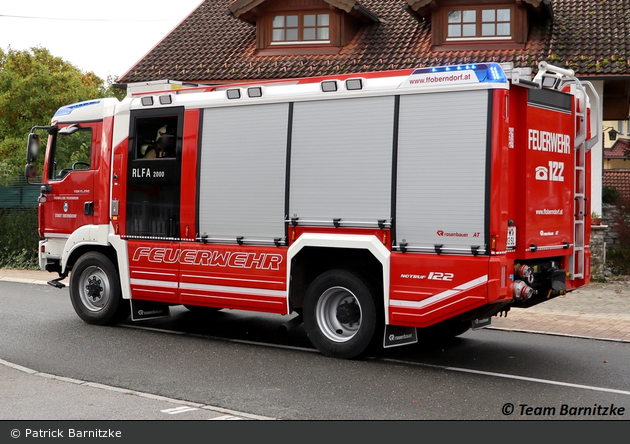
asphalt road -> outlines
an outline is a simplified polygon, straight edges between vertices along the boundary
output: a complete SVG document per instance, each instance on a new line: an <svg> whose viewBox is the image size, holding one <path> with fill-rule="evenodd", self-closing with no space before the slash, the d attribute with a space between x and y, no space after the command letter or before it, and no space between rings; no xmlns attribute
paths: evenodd
<svg viewBox="0 0 630 444"><path fill-rule="evenodd" d="M388 350L380 355L354 361L330 359L311 348L302 326L284 333L280 328L287 318L236 311L223 311L205 317L175 306L170 318L109 327L90 326L79 319L72 309L67 289L59 290L47 286L0 282L0 359L47 374L119 388L119 392L145 393L216 408L179 414L176 419L199 419L200 412L209 417L232 416L224 412L289 420L370 420L463 419L486 420L515 419L629 419L630 411L630 344L491 330L472 331L447 343L420 344ZM0 403L0 419L16 419L19 404L21 414L28 415L29 389L37 375L12 375L11 402ZM56 419L73 418L72 410L79 398L69 392L51 400L63 406L55 415ZM122 407L117 399L110 409L105 401L96 419L119 419ZM133 402L157 400L135 396ZM151 411L166 410L160 405L151 405ZM32 401L33 412L37 412L37 402ZM46 395L45 385L38 392ZM136 407L128 411L143 412Z"/></svg>

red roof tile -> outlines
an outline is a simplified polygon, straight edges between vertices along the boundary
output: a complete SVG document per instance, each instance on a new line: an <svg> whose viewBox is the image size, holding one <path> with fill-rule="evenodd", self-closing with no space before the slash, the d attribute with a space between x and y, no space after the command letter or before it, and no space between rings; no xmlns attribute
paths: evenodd
<svg viewBox="0 0 630 444"><path fill-rule="evenodd" d="M618 139L612 147L604 150L604 159L623 158L630 158L630 139Z"/></svg>
<svg viewBox="0 0 630 444"><path fill-rule="evenodd" d="M513 62L516 67L536 67L541 60L575 69L578 74L630 75L630 0L556 0L552 1L554 20L531 19L529 37L524 49L452 51L431 51L431 23L418 21L401 7L408 3L404 0L361 0L356 2L379 19L379 23L365 24L351 42L335 55L286 55L260 56L256 54L256 26L227 13L231 0L206 0L139 62L120 78L120 82L131 82L168 79L202 82L228 82L255 79L288 78L395 69L486 61Z"/></svg>
<svg viewBox="0 0 630 444"><path fill-rule="evenodd" d="M604 170L603 175L603 186L608 186L616 188L624 198L630 199L630 170Z"/></svg>
<svg viewBox="0 0 630 444"><path fill-rule="evenodd" d="M552 4L554 13L553 34L550 46L550 57L548 61L552 63L561 63L581 74L630 75L630 0L554 0Z"/></svg>

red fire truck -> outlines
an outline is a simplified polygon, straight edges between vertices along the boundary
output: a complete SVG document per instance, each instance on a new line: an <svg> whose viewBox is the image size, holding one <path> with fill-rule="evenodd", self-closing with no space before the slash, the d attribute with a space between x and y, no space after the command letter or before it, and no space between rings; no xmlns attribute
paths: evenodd
<svg viewBox="0 0 630 444"><path fill-rule="evenodd" d="M77 315L90 324L108 324L167 315L171 306L184 305L192 310L237 309L289 315L296 312L314 346L329 357L352 358L374 347L389 347L417 341L418 331L454 335L489 324L491 317L515 307L529 307L587 284L590 276L589 230L589 150L597 141L591 134L591 102L585 88L599 101L591 84L577 80L572 71L541 63L536 77L488 63L213 86L161 81L130 84L123 102L110 97L60 107L49 126L35 128L29 136L26 175L34 178L40 128L49 132L39 204L40 268L60 275L49 283L62 288L61 280L70 274L69 293Z"/></svg>

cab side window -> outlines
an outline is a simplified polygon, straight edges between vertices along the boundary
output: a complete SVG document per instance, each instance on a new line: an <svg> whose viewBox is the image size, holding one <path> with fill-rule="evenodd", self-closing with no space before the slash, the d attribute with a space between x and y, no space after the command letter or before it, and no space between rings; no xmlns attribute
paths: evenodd
<svg viewBox="0 0 630 444"><path fill-rule="evenodd" d="M165 116L163 117L137 118L135 132L136 136L135 159L141 159L172 158L176 158L176 147L178 123L178 116Z"/></svg>
<svg viewBox="0 0 630 444"><path fill-rule="evenodd" d="M53 152L50 162L48 174L48 178L52 180L60 180L73 171L82 170L89 170L91 166L92 148L92 128L88 127L83 128L73 125L59 130L53 137L53 144L52 148Z"/></svg>

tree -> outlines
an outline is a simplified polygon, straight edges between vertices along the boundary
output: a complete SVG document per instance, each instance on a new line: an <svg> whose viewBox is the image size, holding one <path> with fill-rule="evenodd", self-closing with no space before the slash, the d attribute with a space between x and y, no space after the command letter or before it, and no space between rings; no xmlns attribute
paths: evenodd
<svg viewBox="0 0 630 444"><path fill-rule="evenodd" d="M27 136L33 126L49 124L52 117L58 108L68 104L91 99L117 95L112 88L112 78L108 78L108 85L92 72L83 72L73 65L53 55L45 48L37 47L21 51L9 48L5 51L0 48L0 185L9 177L23 174L25 162L26 142ZM42 155L38 162L38 171L42 170Z"/></svg>

